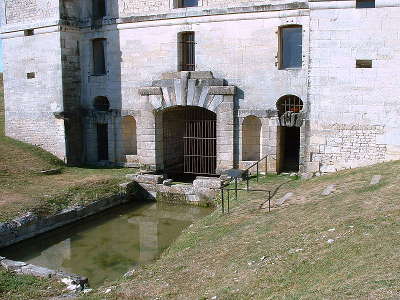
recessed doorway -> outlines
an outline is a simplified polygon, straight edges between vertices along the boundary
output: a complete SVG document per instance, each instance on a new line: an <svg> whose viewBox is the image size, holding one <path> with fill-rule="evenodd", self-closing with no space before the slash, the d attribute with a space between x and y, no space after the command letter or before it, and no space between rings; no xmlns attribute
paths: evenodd
<svg viewBox="0 0 400 300"><path fill-rule="evenodd" d="M164 152L163 150L164 171L168 176L191 175L215 175L216 171L216 113L203 108L191 106L178 106L166 110L163 114L163 136Z"/></svg>
<svg viewBox="0 0 400 300"><path fill-rule="evenodd" d="M279 155L278 153L279 161L279 172L298 172L299 170L300 143L300 127L285 127L281 126L278 127L279 141Z"/></svg>

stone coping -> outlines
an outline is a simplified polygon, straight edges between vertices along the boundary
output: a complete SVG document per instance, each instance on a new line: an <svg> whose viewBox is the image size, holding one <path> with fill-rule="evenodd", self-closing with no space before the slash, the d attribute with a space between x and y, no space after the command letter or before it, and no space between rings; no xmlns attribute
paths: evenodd
<svg viewBox="0 0 400 300"><path fill-rule="evenodd" d="M77 221L96 214L116 206L129 202L130 198L127 191L130 189L130 184L120 185L121 193L110 197L100 199L85 206L78 206L65 209L54 215L43 217L38 216L30 212L22 216L8 222L0 223L0 248L6 247L27 239Z"/></svg>
<svg viewBox="0 0 400 300"><path fill-rule="evenodd" d="M62 282L67 285L67 289L71 291L81 291L85 289L88 285L88 279L79 275L66 273L61 271L53 270L43 267L37 266L24 262L10 260L4 257L0 257L0 265L8 271L11 271L21 275L29 275L37 277L48 278L57 278Z"/></svg>

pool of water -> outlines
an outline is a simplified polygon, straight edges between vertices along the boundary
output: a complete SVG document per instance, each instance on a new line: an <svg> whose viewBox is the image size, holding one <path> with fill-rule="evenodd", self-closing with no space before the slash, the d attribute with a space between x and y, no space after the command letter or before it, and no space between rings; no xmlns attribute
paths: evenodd
<svg viewBox="0 0 400 300"><path fill-rule="evenodd" d="M89 285L94 288L107 281L117 279L136 265L151 263L180 235L181 231L190 225L193 221L210 213L212 209L189 206L176 206L160 203L143 203L120 206L78 222L25 241L4 249L0 250L0 255L14 260L23 261L36 265L89 277Z"/></svg>

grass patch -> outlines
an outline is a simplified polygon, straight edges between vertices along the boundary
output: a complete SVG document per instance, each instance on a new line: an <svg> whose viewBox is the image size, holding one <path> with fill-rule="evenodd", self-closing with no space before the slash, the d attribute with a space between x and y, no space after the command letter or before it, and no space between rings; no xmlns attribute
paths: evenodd
<svg viewBox="0 0 400 300"><path fill-rule="evenodd" d="M46 299L46 298L58 295L61 293L64 286L56 280L51 279L37 278L33 276L25 275L19 275L9 272L4 269L0 268L0 300L7 300Z"/></svg>
<svg viewBox="0 0 400 300"><path fill-rule="evenodd" d="M196 299L209 299L215 296L219 299L392 299L400 298L400 254L398 250L400 246L400 203L398 195L400 190L400 162L390 162L369 167L346 171L305 181L292 179L286 176L268 176L261 178L258 184L253 178L251 186L274 191L273 203L289 191L295 194L283 207L273 209L271 213L257 209L266 196L262 193L239 192L239 200L231 202L231 213L222 215L219 209L187 229L156 263L147 266L137 267L133 277L110 284L113 289L110 294L103 294L104 288L94 292L88 299L175 299L179 298ZM328 184L337 184L337 189L331 196L321 196L322 191ZM369 185L372 176L377 174L384 176L382 183L373 187Z"/></svg>
<svg viewBox="0 0 400 300"><path fill-rule="evenodd" d="M125 181L125 175L135 171L131 169L89 167L67 167L60 159L38 147L14 140L4 135L4 102L2 84L0 79L0 201L0 222L8 221L29 211L33 211L43 215L55 213L70 206L89 203L99 197L106 197L118 193L118 184ZM40 171L61 168L61 174L53 175L42 175Z"/></svg>

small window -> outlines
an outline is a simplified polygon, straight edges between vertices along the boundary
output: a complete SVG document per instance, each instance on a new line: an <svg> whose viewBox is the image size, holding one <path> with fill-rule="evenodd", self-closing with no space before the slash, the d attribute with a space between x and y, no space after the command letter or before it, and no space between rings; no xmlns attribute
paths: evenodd
<svg viewBox="0 0 400 300"><path fill-rule="evenodd" d="M31 72L27 73L27 79L34 79L35 77L35 72Z"/></svg>
<svg viewBox="0 0 400 300"><path fill-rule="evenodd" d="M178 48L179 52L178 55L179 67L179 71L195 71L195 33L193 32L183 32L178 34L178 44L179 42Z"/></svg>
<svg viewBox="0 0 400 300"><path fill-rule="evenodd" d="M375 8L375 0L356 0L356 8Z"/></svg>
<svg viewBox="0 0 400 300"><path fill-rule="evenodd" d="M372 60L356 60L356 68L372 68Z"/></svg>
<svg viewBox="0 0 400 300"><path fill-rule="evenodd" d="M26 29L28 30L24 30L24 36L33 36L34 34L34 30L32 29Z"/></svg>
<svg viewBox="0 0 400 300"><path fill-rule="evenodd" d="M93 75L102 75L106 74L105 55L105 39L96 39L94 40L93 41Z"/></svg>
<svg viewBox="0 0 400 300"><path fill-rule="evenodd" d="M176 0L176 4L175 7L178 8L195 7L199 6L198 5L198 0Z"/></svg>
<svg viewBox="0 0 400 300"><path fill-rule="evenodd" d="M101 19L106 16L106 4L105 0L92 0L92 14L94 19Z"/></svg>
<svg viewBox="0 0 400 300"><path fill-rule="evenodd" d="M280 69L295 68L302 68L302 26L290 26L288 27L284 27L280 28L279 37L280 44L279 51L279 65Z"/></svg>

